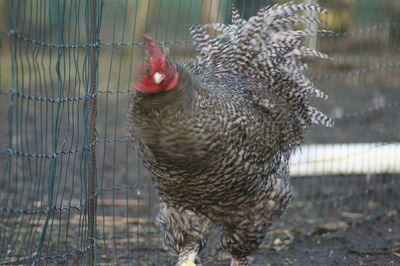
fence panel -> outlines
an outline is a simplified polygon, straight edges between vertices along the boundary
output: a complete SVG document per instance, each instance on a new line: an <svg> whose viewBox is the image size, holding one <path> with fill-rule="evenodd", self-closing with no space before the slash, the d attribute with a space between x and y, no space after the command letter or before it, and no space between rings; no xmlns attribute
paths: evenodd
<svg viewBox="0 0 400 266"><path fill-rule="evenodd" d="M150 181L126 135L125 126L129 97L132 91L130 84L136 79L139 67L143 62L142 34L147 33L163 44L175 61L195 55L188 31L189 25L212 22L229 23L233 3L247 19L262 6L285 1L251 0L117 0L113 1L85 0L0 0L0 264L102 264L159 265L175 260L163 247L161 234L154 221L157 210L157 198ZM314 126L307 136L305 145L293 158L291 168L294 199L287 214L269 235L269 239L276 237L282 229L300 231L305 234L317 226L332 221L362 221L396 208L400 197L399 184L400 80L400 4L394 0L375 1L371 0L307 0L326 7L329 13L321 17L326 23L322 28L334 31L306 41L309 46L317 48L333 57L335 62L313 61L309 73L316 85L331 97L328 101L315 103L326 113L335 118L336 125L332 130ZM204 264L226 258L217 244L217 230L210 239L210 245L202 254Z"/></svg>

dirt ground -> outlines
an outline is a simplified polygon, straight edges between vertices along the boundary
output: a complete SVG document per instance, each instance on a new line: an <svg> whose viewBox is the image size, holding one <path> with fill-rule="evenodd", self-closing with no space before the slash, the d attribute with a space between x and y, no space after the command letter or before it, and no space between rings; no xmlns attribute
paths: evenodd
<svg viewBox="0 0 400 266"><path fill-rule="evenodd" d="M296 239L286 247L279 251L268 249L260 250L253 255L253 265L306 265L310 266L315 265L349 265L370 266L375 265L379 266L388 265L400 265L400 213L396 211L390 211L381 216L374 219L365 221L350 225L336 231L324 230L315 230L313 234ZM229 265L227 260L221 263L205 264L208 265Z"/></svg>

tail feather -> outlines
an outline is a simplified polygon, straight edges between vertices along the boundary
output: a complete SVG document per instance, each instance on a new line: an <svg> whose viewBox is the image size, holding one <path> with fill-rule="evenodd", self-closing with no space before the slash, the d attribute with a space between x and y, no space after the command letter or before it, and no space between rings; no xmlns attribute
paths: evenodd
<svg viewBox="0 0 400 266"><path fill-rule="evenodd" d="M322 22L319 18L311 17L306 17L297 15L293 15L291 16L285 17L278 19L276 19L272 24L271 22L271 26L280 25L295 25L301 23L309 23L322 24Z"/></svg>
<svg viewBox="0 0 400 266"><path fill-rule="evenodd" d="M293 110L303 109L298 112L299 120L330 126L334 122L312 107L308 106L307 96L313 96L327 99L326 95L314 87L312 83L302 72L307 68L307 64L300 62L299 58L310 56L326 59L331 59L328 55L303 46L301 38L309 36L317 36L323 30L293 30L293 26L300 23L321 23L320 19L307 15L296 15L300 11L309 11L323 14L327 11L318 5L310 4L297 4L293 2L278 4L263 8L254 16L247 21L240 16L237 10L233 8L231 26L219 23L203 25L198 25L191 27L191 33L196 43L199 54L196 63L192 64L192 71L199 74L204 73L212 73L217 76L226 76L232 75L255 79L261 83L267 88L285 99L292 105L297 105ZM219 33L212 38L206 31L211 28Z"/></svg>
<svg viewBox="0 0 400 266"><path fill-rule="evenodd" d="M312 119L312 122L315 124L319 124L323 125L327 127L333 127L334 125L334 124L333 120L315 108L310 106L307 107L308 111L308 112Z"/></svg>
<svg viewBox="0 0 400 266"><path fill-rule="evenodd" d="M306 57L304 56L318 57L324 59L328 59L333 60L332 58L325 54L321 52L319 52L313 49L303 47L299 49L295 49L285 55L285 57L289 57L293 56L298 57Z"/></svg>
<svg viewBox="0 0 400 266"><path fill-rule="evenodd" d="M235 26L239 27L245 23L246 22L240 15L238 10L233 6L232 9L232 18L231 22L233 26Z"/></svg>

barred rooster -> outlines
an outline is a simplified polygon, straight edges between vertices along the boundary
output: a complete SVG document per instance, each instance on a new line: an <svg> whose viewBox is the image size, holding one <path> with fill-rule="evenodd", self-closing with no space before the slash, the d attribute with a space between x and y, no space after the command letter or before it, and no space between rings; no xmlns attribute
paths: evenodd
<svg viewBox="0 0 400 266"><path fill-rule="evenodd" d="M128 130L147 167L153 175L153 181L160 197L160 211L157 219L165 234L166 243L179 254L177 265L193 264L198 253L205 245L208 231L215 222L223 223L221 242L224 249L232 255L231 265L248 265L250 254L259 247L268 229L284 212L290 200L288 163L291 153L302 143L305 130L312 124L320 124L331 128L334 122L309 104L308 96L327 98L325 94L315 88L309 79L302 73L308 66L297 59L306 56L330 58L323 53L304 47L299 39L306 36L317 34L321 31L293 30L293 25L300 23L320 23L319 18L297 15L297 11L327 12L318 5L290 3L263 8L246 22L234 8L231 25L213 24L191 27L191 33L196 43L199 54L196 58L177 63L172 61L152 38L144 36L148 61L144 68L131 101L129 112ZM209 28L219 33L213 38L207 32Z"/></svg>

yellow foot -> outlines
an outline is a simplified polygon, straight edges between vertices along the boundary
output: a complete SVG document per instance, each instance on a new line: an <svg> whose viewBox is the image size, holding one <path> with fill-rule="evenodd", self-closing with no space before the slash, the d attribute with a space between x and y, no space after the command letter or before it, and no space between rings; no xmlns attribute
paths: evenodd
<svg viewBox="0 0 400 266"><path fill-rule="evenodd" d="M183 263L182 266L196 266L196 264L192 262L185 262L187 263Z"/></svg>

